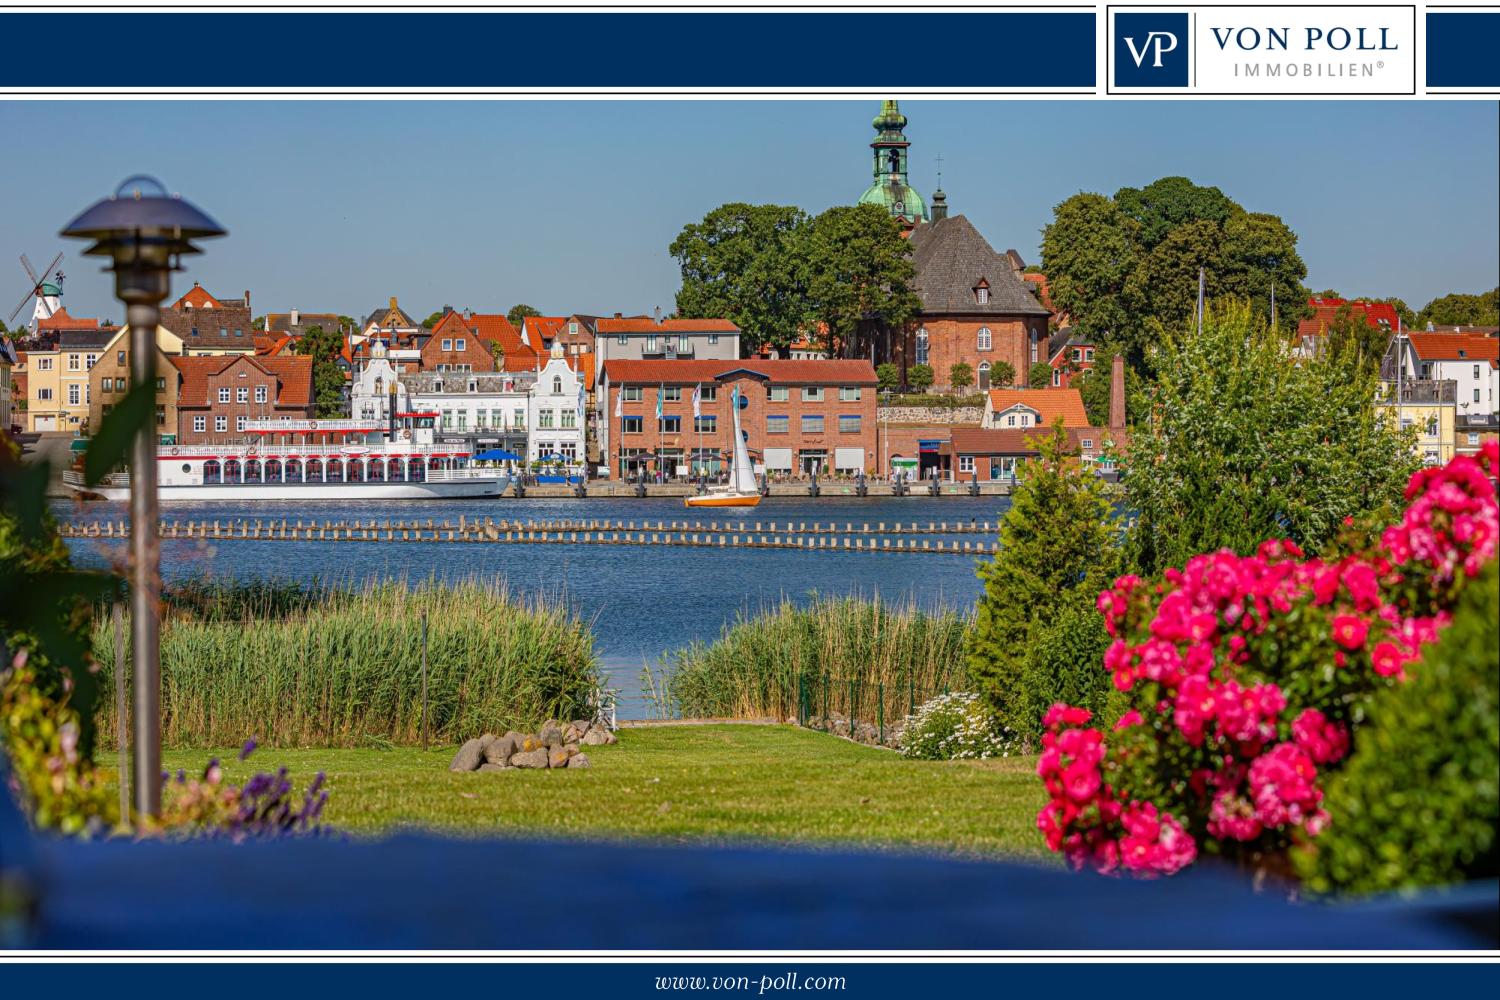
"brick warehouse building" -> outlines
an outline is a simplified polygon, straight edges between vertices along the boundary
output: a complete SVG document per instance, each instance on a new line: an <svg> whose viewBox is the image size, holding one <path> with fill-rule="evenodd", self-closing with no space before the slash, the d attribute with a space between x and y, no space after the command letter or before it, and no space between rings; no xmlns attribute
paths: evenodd
<svg viewBox="0 0 1500 1000"><path fill-rule="evenodd" d="M612 478L659 471L675 476L681 468L712 475L725 471L732 440L731 397L736 387L746 400L739 413L752 461L770 475L874 471L879 460L876 451L876 376L869 361L696 360L608 360L603 366L597 394L601 452ZM701 387L700 419L694 420L692 396Z"/></svg>
<svg viewBox="0 0 1500 1000"><path fill-rule="evenodd" d="M213 357L175 357L170 360L182 375L177 405L179 444L245 442L247 420L279 419L304 420L316 416L312 385L312 357L303 355L264 357L233 355Z"/></svg>

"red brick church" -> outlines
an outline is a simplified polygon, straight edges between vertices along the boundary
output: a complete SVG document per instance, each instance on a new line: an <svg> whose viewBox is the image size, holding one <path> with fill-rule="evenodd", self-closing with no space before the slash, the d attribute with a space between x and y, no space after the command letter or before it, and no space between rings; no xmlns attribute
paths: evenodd
<svg viewBox="0 0 1500 1000"><path fill-rule="evenodd" d="M927 364L933 368L935 389L949 390L952 366L964 361L973 369L974 386L983 391L1001 382L995 370L1003 361L1014 371L1014 385L1027 385L1031 364L1046 364L1049 310L1037 300L1028 281L1022 278L1019 254L997 252L963 214L949 215L944 191L934 192L930 211L909 181L905 118L896 101L886 101L874 123L874 179L859 202L882 205L908 229L916 273L914 287L921 301L921 311L894 346L888 359L907 371L912 365Z"/></svg>

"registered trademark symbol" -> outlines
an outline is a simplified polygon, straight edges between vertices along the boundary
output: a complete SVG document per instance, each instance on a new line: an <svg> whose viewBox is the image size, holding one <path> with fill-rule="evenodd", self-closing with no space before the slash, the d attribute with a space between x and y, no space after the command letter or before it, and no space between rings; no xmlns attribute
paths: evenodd
<svg viewBox="0 0 1500 1000"><path fill-rule="evenodd" d="M1384 65L1383 59L1382 61L1377 61L1376 65L1377 69L1383 69Z"/></svg>

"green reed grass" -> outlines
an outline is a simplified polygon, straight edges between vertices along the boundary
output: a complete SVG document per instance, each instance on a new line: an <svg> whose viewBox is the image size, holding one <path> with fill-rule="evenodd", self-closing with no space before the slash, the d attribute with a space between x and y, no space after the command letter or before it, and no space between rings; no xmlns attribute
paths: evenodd
<svg viewBox="0 0 1500 1000"><path fill-rule="evenodd" d="M727 718L792 717L798 715L799 699L806 697L814 714L835 711L863 720L876 720L879 698L884 695L883 716L887 724L905 716L912 705L944 691L961 689L965 681L967 619L954 612L927 613L913 606L856 597L831 598L815 596L805 607L786 601L755 616L742 614L711 644L696 642L662 660L657 670L645 670L645 695L659 714Z"/></svg>
<svg viewBox="0 0 1500 1000"><path fill-rule="evenodd" d="M168 747L222 747L251 738L276 746L359 746L381 741L411 745L421 740L421 613L428 613L429 733L436 743L452 743L489 731L532 728L547 718L575 718L585 713L600 681L590 628L558 600L519 597L503 587L472 581L454 584L387 582L329 589L277 583L225 584L198 581L175 588L165 601L161 640L163 740ZM93 639L102 692L113 692L113 628L107 612L95 616ZM104 746L118 739L113 697L100 698L99 737Z"/></svg>

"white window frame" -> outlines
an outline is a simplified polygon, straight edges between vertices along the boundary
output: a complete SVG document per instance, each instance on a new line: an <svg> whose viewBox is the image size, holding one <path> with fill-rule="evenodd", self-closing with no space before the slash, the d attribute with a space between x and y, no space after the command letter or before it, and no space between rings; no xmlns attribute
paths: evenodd
<svg viewBox="0 0 1500 1000"><path fill-rule="evenodd" d="M264 404L268 402L268 387L265 385L255 385L254 401L259 404Z"/></svg>
<svg viewBox="0 0 1500 1000"><path fill-rule="evenodd" d="M228 429L228 419L227 415L215 415L215 433L225 433Z"/></svg>
<svg viewBox="0 0 1500 1000"><path fill-rule="evenodd" d="M220 387L218 390L218 402L222 404L228 404L231 399L231 391L229 387Z"/></svg>
<svg viewBox="0 0 1500 1000"><path fill-rule="evenodd" d="M990 352L993 348L993 338L992 331L987 326L979 327L976 336L976 347L978 351L985 352Z"/></svg>
<svg viewBox="0 0 1500 1000"><path fill-rule="evenodd" d="M193 417L192 428L195 433L202 433L206 432L207 424L207 419L205 415L197 415Z"/></svg>

